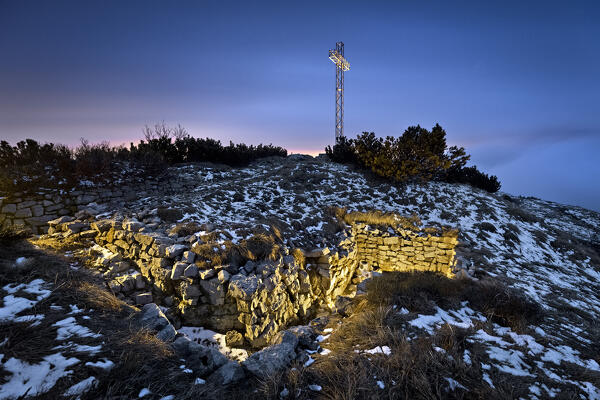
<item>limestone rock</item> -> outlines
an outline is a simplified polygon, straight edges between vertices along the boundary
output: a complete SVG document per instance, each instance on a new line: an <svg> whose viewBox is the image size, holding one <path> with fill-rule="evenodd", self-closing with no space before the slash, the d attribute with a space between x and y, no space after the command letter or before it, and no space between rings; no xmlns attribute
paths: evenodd
<svg viewBox="0 0 600 400"><path fill-rule="evenodd" d="M172 346L179 357L185 358L187 366L193 370L196 375L203 376L207 375L224 365L229 361L224 355L214 348L205 346L194 342L184 336L183 336L176 339L172 344Z"/></svg>
<svg viewBox="0 0 600 400"><path fill-rule="evenodd" d="M293 339L291 342L286 340L281 342L281 343L269 346L253 354L241 364L252 374L260 378L265 378L277 372L282 370L286 367L296 358L295 347L293 344Z"/></svg>
<svg viewBox="0 0 600 400"><path fill-rule="evenodd" d="M221 270L220 272L219 270L218 277L219 281L224 284L229 281L230 277L230 273L225 270Z"/></svg>
<svg viewBox="0 0 600 400"><path fill-rule="evenodd" d="M235 383L241 380L245 377L245 373L243 368L237 361L230 360L225 364L220 367L211 375L210 380L217 384L226 385L230 384Z"/></svg>
<svg viewBox="0 0 600 400"><path fill-rule="evenodd" d="M177 332L172 324L169 323L169 324L160 330L157 334L157 338L165 342L169 342L176 338Z"/></svg>
<svg viewBox="0 0 600 400"><path fill-rule="evenodd" d="M293 332L289 330L284 330L286 331L281 331L276 334L271 341L272 346L277 344L286 343L290 345L295 349L299 342L298 336ZM300 334L302 332L297 332Z"/></svg>
<svg viewBox="0 0 600 400"><path fill-rule="evenodd" d="M122 224L123 229L124 229L130 232L138 232L143 228L144 224L136 220L125 220Z"/></svg>
<svg viewBox="0 0 600 400"><path fill-rule="evenodd" d="M243 335L239 332L234 330L229 330L231 331L227 331L225 339L226 343L227 346L236 348L238 347L242 347L244 344L244 339Z"/></svg>
<svg viewBox="0 0 600 400"><path fill-rule="evenodd" d="M74 218L69 216L63 216L56 219L49 221L48 220L48 225L53 226L62 225L62 224L74 221Z"/></svg>
<svg viewBox="0 0 600 400"><path fill-rule="evenodd" d="M249 301L252 297L256 291L258 287L258 278L256 275L246 276L238 274L231 277L229 283L229 294L233 297L240 300Z"/></svg>
<svg viewBox="0 0 600 400"><path fill-rule="evenodd" d="M184 272L184 276L190 278L195 278L199 276L199 270L197 266L193 264L191 264L187 266Z"/></svg>
<svg viewBox="0 0 600 400"><path fill-rule="evenodd" d="M165 315L157 305L153 303L150 303L143 306L140 314L137 318L139 324L143 327L155 331L159 331L166 327L170 323Z"/></svg>
<svg viewBox="0 0 600 400"><path fill-rule="evenodd" d="M172 280L177 280L181 278L183 276L184 272L188 266L189 265L183 262L176 262L171 271L171 276L170 276Z"/></svg>
<svg viewBox="0 0 600 400"><path fill-rule="evenodd" d="M181 260L183 262L185 262L189 264L194 263L195 258L195 254L193 252L189 251L184 251Z"/></svg>
<svg viewBox="0 0 600 400"><path fill-rule="evenodd" d="M7 204L2 207L1 213L6 214L15 214L17 208L16 204Z"/></svg>
<svg viewBox="0 0 600 400"><path fill-rule="evenodd" d="M167 247L166 250L166 256L170 258L175 258L183 254L183 253L187 248L186 246L179 244L174 244L172 245Z"/></svg>
<svg viewBox="0 0 600 400"><path fill-rule="evenodd" d="M223 286L218 279L214 278L210 280L200 280L199 283L202 290L209 300L209 303L215 305L224 305L225 295Z"/></svg>
<svg viewBox="0 0 600 400"><path fill-rule="evenodd" d="M213 269L209 269L207 270L203 270L199 271L199 275L200 279L205 280L206 280L210 279L216 275L216 271Z"/></svg>
<svg viewBox="0 0 600 400"><path fill-rule="evenodd" d="M89 224L75 221L71 222L69 222L64 224L64 229L69 235L78 233L85 229L89 228Z"/></svg>
<svg viewBox="0 0 600 400"><path fill-rule="evenodd" d="M303 326L298 326L292 327L286 330L286 332L289 332L294 335L297 339L299 346L306 348L311 348L314 342L316 336L316 332L309 326L305 325ZM280 339L274 339L274 341L278 341Z"/></svg>
<svg viewBox="0 0 600 400"><path fill-rule="evenodd" d="M141 305L146 305L152 303L153 299L152 294L148 292L144 293L141 293L135 296L135 300L136 304Z"/></svg>
<svg viewBox="0 0 600 400"><path fill-rule="evenodd" d="M329 248L324 247L326 248L317 248L310 250L304 250L303 253L305 257L310 258L317 258L323 256L328 255L330 252Z"/></svg>

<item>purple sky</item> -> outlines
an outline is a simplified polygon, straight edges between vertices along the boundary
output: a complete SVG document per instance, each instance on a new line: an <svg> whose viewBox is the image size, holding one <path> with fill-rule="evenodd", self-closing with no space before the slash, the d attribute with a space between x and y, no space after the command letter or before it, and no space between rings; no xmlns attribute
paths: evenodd
<svg viewBox="0 0 600 400"><path fill-rule="evenodd" d="M345 130L347 137L368 130L382 136L401 134L407 126L419 124L430 129L437 121L447 130L449 143L464 146L481 169L499 176L505 192L539 197L600 210L600 126L600 6L593 2L413 2L282 2L32 1L0 1L0 139L16 142L27 137L75 145L81 137L94 141L108 140L117 143L140 139L142 126L160 121L185 126L192 135L237 142L279 144L292 151L317 152L334 140L334 68L326 53L342 39L351 68L345 75Z"/></svg>

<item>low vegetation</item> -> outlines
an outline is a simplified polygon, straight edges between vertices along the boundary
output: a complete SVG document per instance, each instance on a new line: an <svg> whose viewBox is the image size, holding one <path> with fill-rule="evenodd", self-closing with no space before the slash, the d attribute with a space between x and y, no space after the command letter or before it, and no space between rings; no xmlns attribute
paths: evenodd
<svg viewBox="0 0 600 400"><path fill-rule="evenodd" d="M222 144L219 140L209 139L193 138L180 126L174 129L162 123L144 129L145 138L137 144L131 143L129 147L121 146L112 146L107 142L92 145L83 139L80 146L74 148L52 143L41 144L30 138L11 146L7 141L0 141L0 191L12 192L43 187L54 188L72 188L83 181L100 182L114 182L126 176L128 180L137 177L155 176L164 172L168 165L186 162L210 162L239 167L261 158L273 156L286 157L287 151L283 148L270 145Z"/></svg>
<svg viewBox="0 0 600 400"><path fill-rule="evenodd" d="M495 192L499 190L501 185L496 176L489 176L479 171L475 166L465 167L470 157L462 147L453 146L448 147L446 143L446 133L440 125L436 124L431 131L419 126L411 126L399 137L377 138L373 132L364 132L355 139L338 138L333 148L327 145L326 152L330 159L336 162L351 164L371 171L379 176L400 182L433 180L454 183L466 183L489 192Z"/></svg>
<svg viewBox="0 0 600 400"><path fill-rule="evenodd" d="M71 368L73 372L62 377L47 391L32 398L49 399L63 399L137 398L142 388L147 388L158 398L175 393L177 399L206 398L207 394L216 398L228 398L220 393L226 389L209 385L195 385L193 376L181 369L182 362L169 345L157 338L155 333L139 327L135 321L136 309L119 299L105 286L103 281L95 278L73 259L54 254L53 250L43 250L23 240L12 240L0 244L0 299L5 296L3 292L8 285L25 284L36 279L42 279L51 293L35 305L35 314L44 318L20 321L0 320L0 361L3 365L12 358L31 365L43 363L45 357L58 353L67 358L75 358L79 361ZM73 317L88 330L101 336L96 338L74 336L66 340L59 338L56 323ZM97 384L81 395L66 396L65 391L74 384L93 375L97 380ZM72 246L63 248L59 242L51 246L46 242L33 241L35 245L61 250L56 253L63 253ZM93 366L103 360L111 360L114 364L111 369ZM4 385L5 371L0 369L0 380Z"/></svg>
<svg viewBox="0 0 600 400"><path fill-rule="evenodd" d="M433 273L387 273L369 283L366 295L355 298L351 306L351 311L342 323L334 324L334 332L322 344L330 352L324 357L315 356L315 362L308 366L298 363L288 370L263 382L261 392L265 398L277 399L282 392L294 393L296 399L369 399L378 398L435 399L443 398L454 399L508 399L528 394L527 386L516 384L507 377L492 371L483 371L477 359L485 360L485 350L469 342L468 337L492 322L520 331L529 325L537 323L542 316L541 307L496 281L453 280ZM432 312L436 306L445 309L460 308L464 301L473 309L489 317L487 321L471 328L461 328L448 324L442 325L432 336L424 335L411 339L405 325L415 313L424 314ZM481 378L484 372L490 373L496 387L489 385ZM388 352L384 353L364 351L387 346ZM410 310L410 314L399 314L400 309ZM466 361L464 356L466 349L471 358ZM452 386L451 382L460 382L460 386Z"/></svg>
<svg viewBox="0 0 600 400"><path fill-rule="evenodd" d="M6 226L2 225L0 228L0 244L6 244L20 240L28 237L31 235L31 231L21 226L16 225L12 226Z"/></svg>

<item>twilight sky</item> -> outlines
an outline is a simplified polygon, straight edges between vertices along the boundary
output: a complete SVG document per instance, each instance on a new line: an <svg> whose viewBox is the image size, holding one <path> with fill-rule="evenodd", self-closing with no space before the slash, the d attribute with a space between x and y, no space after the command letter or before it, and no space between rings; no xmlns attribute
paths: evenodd
<svg viewBox="0 0 600 400"><path fill-rule="evenodd" d="M170 1L0 1L0 138L13 143L26 137L74 145L83 137L93 142L108 140L117 144L140 139L142 126L160 121L185 126L192 135L237 142L278 144L296 152L318 152L334 141L334 68L326 53L342 39L351 68L345 78L345 132L348 137L369 130L381 136L400 135L407 126L419 124L430 129L437 121L447 130L449 143L464 146L480 169L499 176L505 192L600 209L600 4L592 1L497 2L397 1L292 2Z"/></svg>

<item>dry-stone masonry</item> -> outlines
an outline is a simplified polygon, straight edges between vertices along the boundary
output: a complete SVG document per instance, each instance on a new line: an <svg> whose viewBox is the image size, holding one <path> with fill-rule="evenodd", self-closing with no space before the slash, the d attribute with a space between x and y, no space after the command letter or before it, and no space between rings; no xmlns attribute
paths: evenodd
<svg viewBox="0 0 600 400"><path fill-rule="evenodd" d="M140 305L154 302L169 308L168 316L185 324L203 326L222 332L231 331L228 336L237 343L246 342L254 348L263 347L272 342L276 334L287 326L307 319L313 315L318 307L336 308L336 300L342 296L353 297L373 274L389 271L433 271L452 276L454 264L454 248L457 243L457 232L434 229L375 227L359 222L346 230L346 237L335 249L321 248L292 255L286 252L277 261L249 261L244 265L213 265L207 269L206 263L195 263L196 251L205 243L196 235L180 237L176 234L166 235L155 231L143 223L131 219L77 220L66 216L50 221L49 234L80 237L94 242L88 251L108 281L112 291Z"/></svg>
<svg viewBox="0 0 600 400"><path fill-rule="evenodd" d="M112 185L97 186L91 185L91 182L83 182L80 186L70 190L62 190L42 188L33 193L18 192L14 193L0 193L0 227L16 225L30 228L33 233L46 233L48 229L48 222L61 216L74 215L79 211L88 209L95 210L103 209L102 205L123 204L155 193L159 191L164 192L185 190L188 183L179 177L170 177L166 179L148 178L142 182L130 182L125 185L116 184Z"/></svg>

